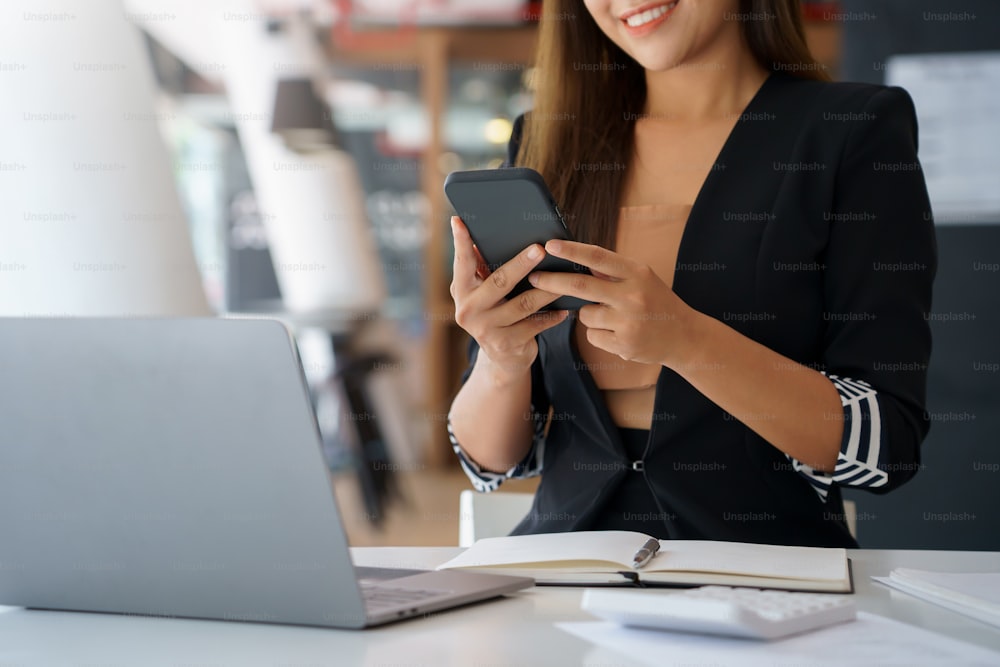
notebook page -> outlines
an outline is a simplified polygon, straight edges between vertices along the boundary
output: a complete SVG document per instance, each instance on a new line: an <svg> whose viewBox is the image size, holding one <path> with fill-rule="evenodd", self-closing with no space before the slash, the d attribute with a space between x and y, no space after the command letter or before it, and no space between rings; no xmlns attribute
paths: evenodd
<svg viewBox="0 0 1000 667"><path fill-rule="evenodd" d="M662 540L660 552L643 569L647 571L678 571L732 573L788 579L817 580L844 580L847 575L847 564L846 551L841 548L830 548L783 546L714 541Z"/></svg>
<svg viewBox="0 0 1000 667"><path fill-rule="evenodd" d="M455 558L441 565L438 569L466 567L498 566L519 564L582 561L603 561L608 563L608 567L630 568L633 555L648 539L644 534L626 531L582 531L576 532L524 535L481 539Z"/></svg>

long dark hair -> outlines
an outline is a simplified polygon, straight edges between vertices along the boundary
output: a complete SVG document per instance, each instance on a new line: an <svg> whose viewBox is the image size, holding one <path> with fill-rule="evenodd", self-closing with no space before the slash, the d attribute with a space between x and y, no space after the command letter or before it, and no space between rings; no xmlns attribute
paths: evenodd
<svg viewBox="0 0 1000 667"><path fill-rule="evenodd" d="M579 0L544 0L536 58L534 110L527 116L517 164L534 168L541 173L565 213L568 226L578 240L613 248L621 193L633 149L634 124L646 101L644 69L605 35ZM830 78L811 56L805 41L799 0L740 0L742 34L754 56L764 69L787 72L803 78L823 80ZM585 168L586 178L579 177Z"/></svg>

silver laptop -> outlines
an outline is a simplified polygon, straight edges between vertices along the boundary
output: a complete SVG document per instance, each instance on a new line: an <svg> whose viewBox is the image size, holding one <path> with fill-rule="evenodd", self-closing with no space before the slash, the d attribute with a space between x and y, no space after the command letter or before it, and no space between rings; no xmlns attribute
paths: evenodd
<svg viewBox="0 0 1000 667"><path fill-rule="evenodd" d="M317 428L292 337L282 324L272 320L181 319L0 319L0 604L38 608L361 628L482 600L531 586L531 579L454 572L427 572L374 582L358 581L322 456Z"/></svg>

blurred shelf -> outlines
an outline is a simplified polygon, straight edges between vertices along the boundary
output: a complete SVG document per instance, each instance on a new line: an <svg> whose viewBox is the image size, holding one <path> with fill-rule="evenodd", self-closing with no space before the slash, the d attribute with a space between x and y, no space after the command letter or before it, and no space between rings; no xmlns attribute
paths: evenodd
<svg viewBox="0 0 1000 667"><path fill-rule="evenodd" d="M425 296L424 309L426 324L425 360L427 371L427 388L424 411L430 418L429 441L423 449L428 466L440 468L454 463L447 435L445 419L461 373L465 366L466 334L454 323L454 306L449 297L450 272L447 260L447 209L442 190L444 177L439 158L445 151L442 127L449 96L449 70L454 65L472 65L487 69L499 67L517 69L525 68L533 61L536 42L536 26L532 22L507 25L419 26L412 25L395 27L373 26L346 31L334 29L325 44L327 58L334 64L369 66L384 70L415 71L419 77L420 97L430 123L429 140L423 152L420 188L427 200L425 267Z"/></svg>
<svg viewBox="0 0 1000 667"><path fill-rule="evenodd" d="M520 23L507 26L441 26L429 27L405 26L393 28L377 28L355 31L345 34L332 33L326 43L326 55L331 61L357 65L396 66L402 69L434 65L426 59L430 50L444 46L447 64L467 62L497 62L528 65L532 62L536 41L536 30L533 24Z"/></svg>

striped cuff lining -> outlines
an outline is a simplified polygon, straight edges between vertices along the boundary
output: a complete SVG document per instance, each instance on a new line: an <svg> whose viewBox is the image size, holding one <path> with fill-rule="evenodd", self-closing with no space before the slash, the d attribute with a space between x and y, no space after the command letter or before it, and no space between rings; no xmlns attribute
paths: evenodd
<svg viewBox="0 0 1000 667"><path fill-rule="evenodd" d="M532 405L531 412L534 416L534 433L531 448L523 460L503 473L498 473L482 470L479 465L466 454L455 437L450 420L447 423L447 430L453 450L458 457L461 466L477 492L491 492L497 489L506 479L517 478L528 478L542 474L545 439L545 429L548 419L548 414L538 415Z"/></svg>
<svg viewBox="0 0 1000 667"><path fill-rule="evenodd" d="M857 488L871 488L883 486L888 483L888 473L878 468L881 451L881 419L877 393L867 382L825 374L833 383L841 398L844 416L844 430L841 448L833 474L815 470L789 456L793 468L808 480L821 499L825 501L832 483Z"/></svg>

